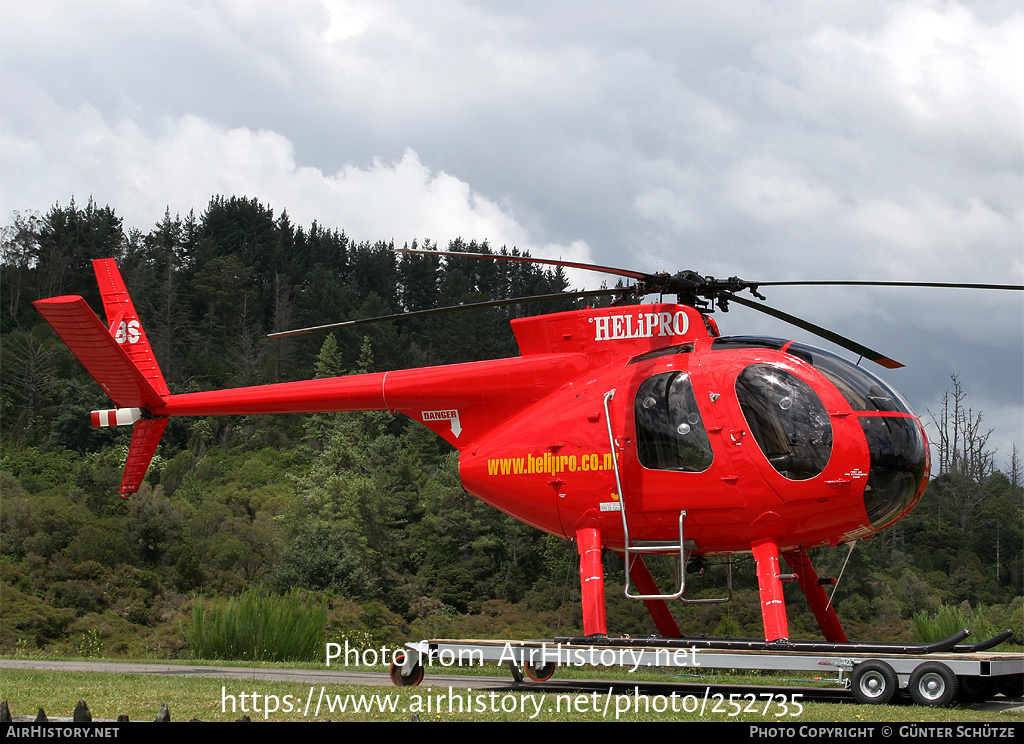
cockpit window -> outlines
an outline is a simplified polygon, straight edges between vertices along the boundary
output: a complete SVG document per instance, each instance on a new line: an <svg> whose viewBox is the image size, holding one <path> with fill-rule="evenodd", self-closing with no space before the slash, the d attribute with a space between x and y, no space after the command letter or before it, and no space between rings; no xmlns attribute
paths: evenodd
<svg viewBox="0 0 1024 744"><path fill-rule="evenodd" d="M703 424L689 376L686 372L670 372L652 376L640 385L634 403L638 460L645 468L702 472L711 466L713 453Z"/></svg>
<svg viewBox="0 0 1024 744"><path fill-rule="evenodd" d="M729 349L761 348L779 350L787 343L787 340L767 337L745 336L729 336L716 338L712 341L712 350L715 351Z"/></svg>
<svg viewBox="0 0 1024 744"><path fill-rule="evenodd" d="M650 360L664 356L688 353L693 351L693 343L682 344L664 347L636 356L627 363L632 364Z"/></svg>
<svg viewBox="0 0 1024 744"><path fill-rule="evenodd" d="M881 379L840 356L818 348L794 342L785 351L811 364L829 379L840 391L855 411L880 411L913 414L903 397Z"/></svg>
<svg viewBox="0 0 1024 744"><path fill-rule="evenodd" d="M768 364L754 364L743 370L737 378L736 393L751 434L767 459L780 474L791 480L805 480L815 477L824 470L831 456L833 437L832 427L824 405L809 385L788 371Z"/></svg>

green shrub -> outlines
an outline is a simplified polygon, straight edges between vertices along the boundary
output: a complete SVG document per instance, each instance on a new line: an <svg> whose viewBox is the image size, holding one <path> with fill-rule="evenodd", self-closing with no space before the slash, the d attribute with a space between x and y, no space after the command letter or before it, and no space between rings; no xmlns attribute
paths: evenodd
<svg viewBox="0 0 1024 744"><path fill-rule="evenodd" d="M327 614L327 603L295 590L282 596L261 588L253 588L230 600L206 600L197 596L193 606L193 626L187 637L192 657L198 659L227 659L261 661L287 661L314 660L322 656Z"/></svg>
<svg viewBox="0 0 1024 744"><path fill-rule="evenodd" d="M992 626L980 609L972 610L968 607L941 605L933 617L924 612L916 613L913 618L913 639L918 642L931 643L943 640L966 628L971 629L971 635L964 643L972 643L982 641L995 635L1003 629Z"/></svg>

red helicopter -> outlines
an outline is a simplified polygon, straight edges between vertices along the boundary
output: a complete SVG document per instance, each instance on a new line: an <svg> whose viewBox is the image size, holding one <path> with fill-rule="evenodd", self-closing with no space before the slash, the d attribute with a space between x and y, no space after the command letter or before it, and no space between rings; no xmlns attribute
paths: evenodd
<svg viewBox="0 0 1024 744"><path fill-rule="evenodd" d="M601 271L635 280L633 287L575 293L569 296L622 294L616 305L515 319L511 324L522 355L514 358L178 395L170 394L114 259L93 261L108 322L103 323L80 296L61 296L33 303L117 406L92 413L93 426L134 425L121 491L125 496L138 490L170 416L360 411L399 411L433 430L458 450L461 481L468 492L525 523L578 544L585 636L607 635L601 550L618 552L626 564L626 595L644 601L662 637L682 636L667 603L684 595L686 567L711 556L754 555L766 642L789 639L782 582L798 582L827 641L845 644L846 636L807 552L869 537L909 514L924 493L929 471L929 451L922 426L901 395L869 371L829 351L782 339L721 336L709 312L735 301L793 323L889 368L903 365L825 329L737 295L770 284L888 284L881 282L748 282L735 278L720 280L690 272L652 274L529 257L486 254L490 258L520 260ZM658 587L644 559L651 555L669 556L676 567L677 583L669 592ZM651 294L677 294L677 303L619 304ZM1022 286L889 283L900 286L964 286L1021 290ZM476 255L430 251L431 255ZM551 299L551 295L510 302Z"/></svg>

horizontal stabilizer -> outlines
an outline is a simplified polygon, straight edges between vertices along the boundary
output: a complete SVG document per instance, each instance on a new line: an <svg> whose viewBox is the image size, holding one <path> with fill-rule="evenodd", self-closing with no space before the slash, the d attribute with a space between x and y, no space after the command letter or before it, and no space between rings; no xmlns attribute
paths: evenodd
<svg viewBox="0 0 1024 744"><path fill-rule="evenodd" d="M92 376L118 407L149 407L161 405L165 400L131 359L108 329L82 298L78 296L62 296L35 301L34 305Z"/></svg>

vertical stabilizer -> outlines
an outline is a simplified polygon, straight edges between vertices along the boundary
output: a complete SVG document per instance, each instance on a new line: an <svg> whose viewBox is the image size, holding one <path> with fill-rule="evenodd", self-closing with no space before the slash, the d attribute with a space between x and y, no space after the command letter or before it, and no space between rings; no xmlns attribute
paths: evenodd
<svg viewBox="0 0 1024 744"><path fill-rule="evenodd" d="M113 259L100 259L92 261L100 291L109 332L129 357L136 368L141 372L160 395L165 397L170 394L140 320L116 264Z"/></svg>

